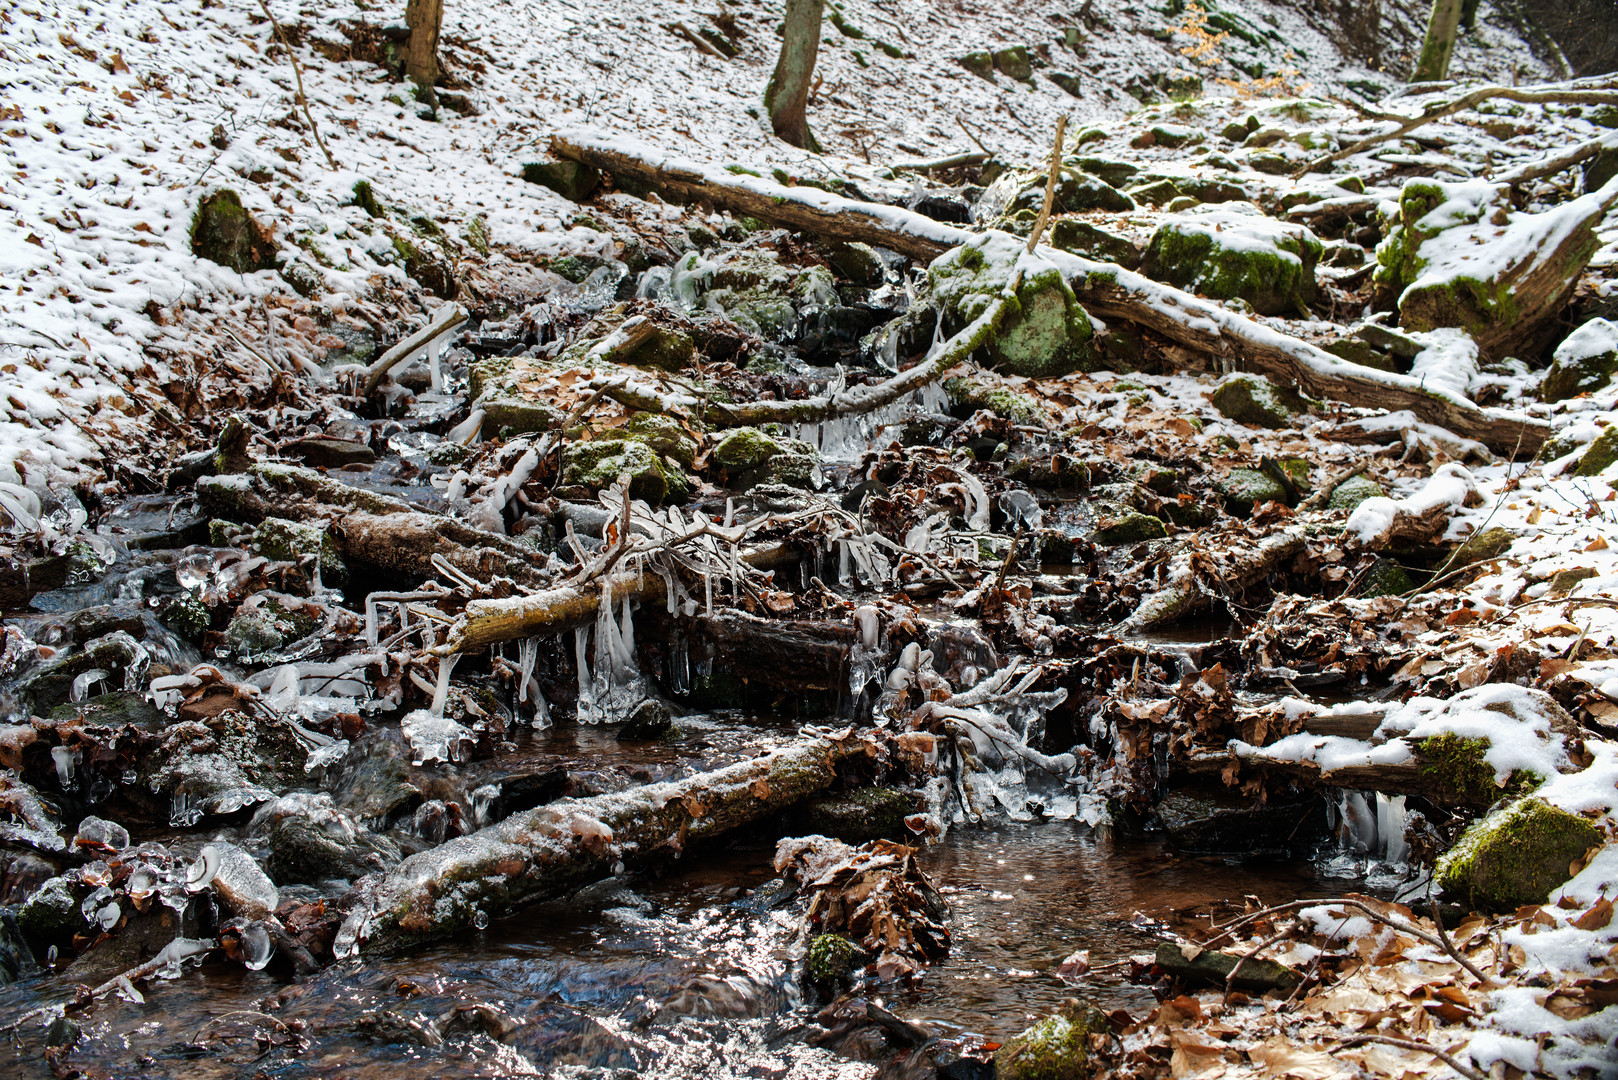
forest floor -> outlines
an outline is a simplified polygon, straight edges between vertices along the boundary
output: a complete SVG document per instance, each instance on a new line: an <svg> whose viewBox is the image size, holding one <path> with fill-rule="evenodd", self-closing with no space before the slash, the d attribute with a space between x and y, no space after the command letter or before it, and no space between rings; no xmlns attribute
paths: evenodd
<svg viewBox="0 0 1618 1080"><path fill-rule="evenodd" d="M132 1045L174 1075L230 1075L246 1058L200 1063L211 1047L249 1045L293 1074L359 1044L379 1070L454 1058L468 1072L700 1068L676 1047L726 1044L720 1017L795 1017L782 1040L829 1055L768 1062L771 1073L1038 1076L1046 1065L1123 1076L1610 1076L1618 1024L1618 443L1617 80L1557 81L1492 5L1456 56L1461 82L1402 88L1413 17L1401 9L1358 55L1293 7L1243 0L1195 9L848 2L828 21L810 117L828 152L800 152L771 138L755 104L777 47L768 5L450 5L434 95L399 81L397 34L378 12L130 2L75 10L19 5L0 16L0 56L14 66L0 106L0 524L1 974L18 1063L64 1075L115 1075ZM887 1010L970 935L916 852L985 825L1056 823L1205 856L1349 867L1350 897L1239 896L1140 916L1154 949L1095 964L1079 940L1026 974L1096 1002L962 1026ZM738 841L776 847L773 881L748 899L769 993L726 997L724 967L668 947L709 982L620 1002L422 977L382 965L605 880L651 881L683 854ZM169 984L269 968L277 989L198 1013L241 1030L151 1031ZM1061 183L1046 187L1056 118L1068 116ZM1150 1009L1108 998L1123 981L1152 989Z"/></svg>

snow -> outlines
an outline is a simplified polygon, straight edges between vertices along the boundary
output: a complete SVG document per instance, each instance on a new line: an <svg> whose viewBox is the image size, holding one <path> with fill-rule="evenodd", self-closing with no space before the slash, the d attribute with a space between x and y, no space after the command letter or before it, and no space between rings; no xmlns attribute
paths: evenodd
<svg viewBox="0 0 1618 1080"><path fill-rule="evenodd" d="M1480 501L1478 487L1470 472L1458 464L1452 462L1440 467L1420 490L1407 498L1397 500L1384 496L1376 496L1362 502L1349 517L1346 528L1364 544L1370 545L1385 541L1399 514L1420 515L1441 507L1453 513L1472 503Z"/></svg>

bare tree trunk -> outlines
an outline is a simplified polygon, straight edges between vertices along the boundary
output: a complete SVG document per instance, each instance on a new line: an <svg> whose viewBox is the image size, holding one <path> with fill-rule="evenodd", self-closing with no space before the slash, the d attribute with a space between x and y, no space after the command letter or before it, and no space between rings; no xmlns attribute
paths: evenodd
<svg viewBox="0 0 1618 1080"><path fill-rule="evenodd" d="M1465 0L1433 0L1427 31L1420 56L1410 78L1412 82L1440 81L1447 78L1455 46Z"/></svg>
<svg viewBox="0 0 1618 1080"><path fill-rule="evenodd" d="M820 149L809 127L806 116L807 96L817 58L822 18L822 0L786 0L783 42L777 65L765 91L765 102L775 134L795 146L816 152Z"/></svg>
<svg viewBox="0 0 1618 1080"><path fill-rule="evenodd" d="M440 72L436 53L439 39L443 12L443 0L408 0L405 19L410 32L405 68L407 76L430 94Z"/></svg>

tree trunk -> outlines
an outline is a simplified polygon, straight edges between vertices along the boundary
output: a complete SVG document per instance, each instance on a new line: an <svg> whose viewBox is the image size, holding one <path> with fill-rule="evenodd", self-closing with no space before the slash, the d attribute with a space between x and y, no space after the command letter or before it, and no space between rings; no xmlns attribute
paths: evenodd
<svg viewBox="0 0 1618 1080"><path fill-rule="evenodd" d="M1433 0L1427 31L1420 55L1410 80L1414 82L1440 81L1447 78L1461 19L1464 0Z"/></svg>
<svg viewBox="0 0 1618 1080"><path fill-rule="evenodd" d="M765 104L770 116L773 129L778 137L795 146L816 152L820 149L809 127L806 116L807 97L817 58L822 18L822 0L786 0L783 42L777 65L765 91Z"/></svg>
<svg viewBox="0 0 1618 1080"><path fill-rule="evenodd" d="M409 78L430 93L438 78L440 71L436 54L443 13L443 0L408 0L405 19L410 31L405 71Z"/></svg>

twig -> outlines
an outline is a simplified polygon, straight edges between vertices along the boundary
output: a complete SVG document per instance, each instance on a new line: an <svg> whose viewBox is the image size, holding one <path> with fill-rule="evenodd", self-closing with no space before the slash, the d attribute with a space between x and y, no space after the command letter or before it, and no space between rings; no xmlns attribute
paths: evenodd
<svg viewBox="0 0 1618 1080"><path fill-rule="evenodd" d="M1443 943L1436 937L1385 915L1361 901L1350 898L1299 900L1249 913L1224 927L1218 935L1200 943L1206 949L1229 937L1239 928L1264 917L1310 907L1350 907L1360 911L1368 917L1443 950ZM1459 956L1454 956L1458 963L1484 985L1497 986L1499 982L1484 973L1469 961Z"/></svg>
<svg viewBox="0 0 1618 1080"><path fill-rule="evenodd" d="M1368 459L1355 464L1329 476L1306 498L1296 508L1300 511L1315 509L1326 504L1335 490L1348 480L1365 472L1372 464Z"/></svg>
<svg viewBox="0 0 1618 1080"><path fill-rule="evenodd" d="M1061 160L1067 115L1058 116L1043 205L1030 236L1026 250L1030 255L1035 252L1038 242L1050 218L1061 168Z"/></svg>
<svg viewBox="0 0 1618 1080"><path fill-rule="evenodd" d="M1448 1053L1421 1041L1376 1034L1366 1034L1353 1037L1340 1044L1345 1049L1369 1043L1378 1043L1429 1054L1441 1060L1457 1072L1471 1080L1489 1080L1484 1074L1469 1066L1465 1065Z"/></svg>
<svg viewBox="0 0 1618 1080"><path fill-rule="evenodd" d="M1290 929L1280 932L1261 942L1239 958L1226 977L1224 997L1227 1003L1234 988L1235 980L1247 962L1269 946L1289 936L1293 931Z"/></svg>
<svg viewBox="0 0 1618 1080"><path fill-rule="evenodd" d="M331 170L338 171L339 167L323 140L310 110L304 90L301 68L291 44L269 7L266 0L259 0L259 5L271 23L276 35L286 50L294 71L297 87L296 103L301 106L315 141L325 157Z"/></svg>
<svg viewBox="0 0 1618 1080"><path fill-rule="evenodd" d="M985 153L992 157L994 152L989 149L972 131L967 125L961 115L957 114L955 118L958 124L971 140L975 144Z"/></svg>

